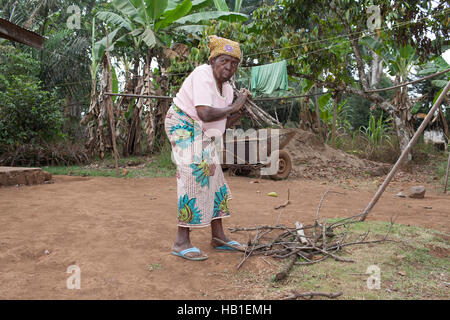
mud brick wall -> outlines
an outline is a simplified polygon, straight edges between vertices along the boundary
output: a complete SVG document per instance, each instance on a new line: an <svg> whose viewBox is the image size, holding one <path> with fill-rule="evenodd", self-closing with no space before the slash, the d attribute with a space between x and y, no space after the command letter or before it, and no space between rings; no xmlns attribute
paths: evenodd
<svg viewBox="0 0 450 320"><path fill-rule="evenodd" d="M25 185L41 184L52 179L52 175L50 173L42 171L42 169L38 168L32 168L10 167L0 167L0 186Z"/></svg>

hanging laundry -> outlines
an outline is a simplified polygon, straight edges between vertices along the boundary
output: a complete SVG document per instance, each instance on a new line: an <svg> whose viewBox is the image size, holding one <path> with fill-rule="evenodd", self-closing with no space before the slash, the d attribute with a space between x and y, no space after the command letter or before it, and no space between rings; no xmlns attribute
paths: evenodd
<svg viewBox="0 0 450 320"><path fill-rule="evenodd" d="M251 71L251 88L252 94L256 93L269 95L278 90L288 90L288 85L287 64L286 59L282 61L265 65L253 67Z"/></svg>

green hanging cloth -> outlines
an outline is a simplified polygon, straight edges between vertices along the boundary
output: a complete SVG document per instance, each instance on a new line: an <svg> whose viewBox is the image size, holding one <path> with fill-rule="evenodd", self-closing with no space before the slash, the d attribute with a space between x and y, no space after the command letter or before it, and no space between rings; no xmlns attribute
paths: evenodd
<svg viewBox="0 0 450 320"><path fill-rule="evenodd" d="M251 88L252 94L256 93L269 95L278 90L288 90L288 85L287 64L286 59L282 61L265 65L253 67L251 71Z"/></svg>

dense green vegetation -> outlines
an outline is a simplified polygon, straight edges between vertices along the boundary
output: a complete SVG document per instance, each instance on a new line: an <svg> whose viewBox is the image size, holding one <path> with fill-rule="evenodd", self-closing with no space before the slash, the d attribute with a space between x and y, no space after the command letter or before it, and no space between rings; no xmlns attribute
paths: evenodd
<svg viewBox="0 0 450 320"><path fill-rule="evenodd" d="M258 104L289 127L298 127L316 132L325 141L339 147L360 145L358 141L368 141L371 148L389 148L398 152L402 150L421 120L415 121L413 115L427 112L450 76L446 74L402 89L371 93L366 91L392 86L450 68L440 55L448 48L448 7L445 1L397 1L393 7L388 0L378 1L380 23L373 30L367 21L373 18L372 1L354 1L250 0L145 0L141 1L45 0L1 1L0 16L46 37L45 48L40 50L6 40L0 41L0 163L12 160L18 145L80 145L76 152L84 154L83 159L111 152L112 146L108 118L97 104L104 72L105 52L109 50L112 66L114 91L163 95L174 95L188 73L208 59L208 35L214 34L240 41L244 55L236 82L237 87L248 86L251 66L284 60L288 61L289 91L275 92L274 96L315 95L289 100L263 101ZM146 155L160 152L167 142L163 128L165 113L169 105L167 101L114 98L117 143L121 156ZM448 98L443 104L436 124L448 132L449 114ZM141 89L145 76L152 80L152 86ZM373 152L367 153L356 150L356 154L372 157ZM64 158L65 151L61 151L57 157ZM39 148L21 148L30 152ZM23 159L39 159L25 155Z"/></svg>
<svg viewBox="0 0 450 320"><path fill-rule="evenodd" d="M46 141L55 137L61 135L62 119L62 115L59 109L59 101L55 91L46 91L42 89L40 80L37 76L38 65L29 54L23 53L12 47L1 47L2 53L0 57L0 101L2 101L2 105L0 109L0 145L5 145L7 146L33 142Z"/></svg>

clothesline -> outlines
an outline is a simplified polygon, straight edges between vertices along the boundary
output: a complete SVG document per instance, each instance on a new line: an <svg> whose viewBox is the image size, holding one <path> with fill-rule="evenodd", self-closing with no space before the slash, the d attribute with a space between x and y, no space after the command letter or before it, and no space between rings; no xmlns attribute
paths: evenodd
<svg viewBox="0 0 450 320"><path fill-rule="evenodd" d="M173 97L169 96L150 95L129 94L112 93L106 92L105 95L114 96L135 97L133 98L147 98L164 99L173 99Z"/></svg>
<svg viewBox="0 0 450 320"><path fill-rule="evenodd" d="M254 101L266 101L283 100L299 98L304 97L308 97L326 94L330 92L329 90L328 92L324 92L313 94L309 94L293 96L277 97L265 97L251 99ZM173 99L173 97L169 96L149 95L127 94L114 93L106 92L105 95L114 96L120 96L138 98L144 98L163 99Z"/></svg>
<svg viewBox="0 0 450 320"><path fill-rule="evenodd" d="M443 71L435 73L413 81L408 82L398 85L390 87L373 90L366 91L364 92L369 93L380 92L390 90L405 86L425 80L444 74L450 71L449 69ZM300 98L305 97L309 97L326 94L331 91L326 91L328 92L323 92L311 94L298 95L294 96L274 97L263 97L251 99L254 101L269 101L284 100ZM173 99L173 97L169 96L149 95L127 94L114 93L106 92L105 95L116 96L121 96L139 98L145 98L166 99Z"/></svg>
<svg viewBox="0 0 450 320"><path fill-rule="evenodd" d="M398 88L404 86L416 83L421 81L426 80L433 77L444 74L450 71L450 68L443 71L427 76L424 77L419 79L391 87L378 89L365 91L365 93L372 93L384 91Z"/></svg>

